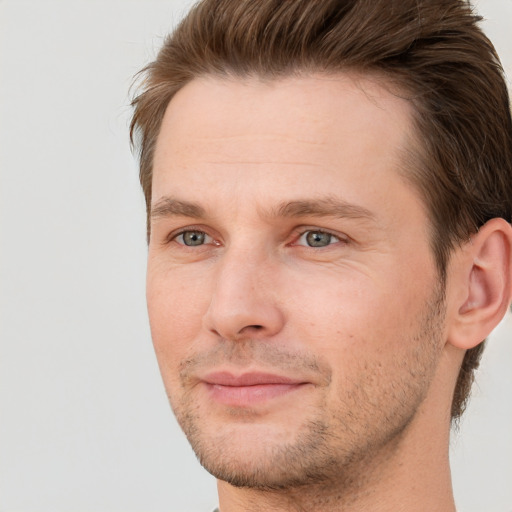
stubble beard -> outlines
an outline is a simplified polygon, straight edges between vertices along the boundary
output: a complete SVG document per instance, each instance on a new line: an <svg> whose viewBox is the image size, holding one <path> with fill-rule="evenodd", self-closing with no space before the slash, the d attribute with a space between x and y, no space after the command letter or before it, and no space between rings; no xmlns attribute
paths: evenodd
<svg viewBox="0 0 512 512"><path fill-rule="evenodd" d="M368 468L377 466L396 451L404 434L426 396L439 359L445 310L444 287L439 282L432 297L427 303L415 334L401 341L410 344L413 349L392 367L384 369L361 364L359 382L341 390L343 398L337 411L329 411L325 399L315 404L315 413L298 425L292 439L275 435L266 436L264 428L260 430L253 428L249 410L247 422L242 421L243 412L233 410L234 422L215 431L209 424L209 419L194 401L192 390L185 391L179 399L169 397L176 417L202 466L215 477L234 486L266 491L276 491L298 489L302 487L330 488L334 485L348 489L363 485L370 476ZM181 380L185 383L187 370L204 360L253 361L271 363L277 368L307 366L315 366L330 381L327 367L312 356L300 361L298 356L289 354L276 347L257 340L230 342L224 340L217 349L183 365ZM376 376L384 377L377 383Z"/></svg>

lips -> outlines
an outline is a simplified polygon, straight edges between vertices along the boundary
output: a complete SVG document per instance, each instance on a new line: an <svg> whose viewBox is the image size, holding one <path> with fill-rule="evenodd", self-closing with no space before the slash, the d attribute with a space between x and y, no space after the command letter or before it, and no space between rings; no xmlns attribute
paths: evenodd
<svg viewBox="0 0 512 512"><path fill-rule="evenodd" d="M204 379L204 381L210 384L215 384L223 386L241 387L242 386L268 385L287 384L299 384L303 381L296 380L283 376L267 373L254 372L242 374L238 376L236 376L228 372L218 372L207 375Z"/></svg>
<svg viewBox="0 0 512 512"><path fill-rule="evenodd" d="M279 375L267 373L254 372L238 375L234 375L228 372L216 372L211 373L204 377L203 381L207 388L211 399L219 403L233 407L248 407L282 397L302 388L307 382Z"/></svg>

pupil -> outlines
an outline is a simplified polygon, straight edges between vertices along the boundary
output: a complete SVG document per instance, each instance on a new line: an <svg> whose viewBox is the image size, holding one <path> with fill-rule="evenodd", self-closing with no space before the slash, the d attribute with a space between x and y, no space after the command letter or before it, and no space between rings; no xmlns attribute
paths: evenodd
<svg viewBox="0 0 512 512"><path fill-rule="evenodd" d="M185 245L191 246L195 246L200 245L204 243L204 237L205 237L204 233L193 231L188 232L184 233L183 238Z"/></svg>
<svg viewBox="0 0 512 512"><path fill-rule="evenodd" d="M330 243L331 239L331 235L327 233L317 232L310 232L307 236L307 241L309 246L316 247L322 247L326 246Z"/></svg>

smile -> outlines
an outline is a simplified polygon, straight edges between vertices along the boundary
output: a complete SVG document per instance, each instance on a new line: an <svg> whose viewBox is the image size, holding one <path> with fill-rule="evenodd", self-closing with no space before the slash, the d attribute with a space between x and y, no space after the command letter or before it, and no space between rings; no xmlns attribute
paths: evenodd
<svg viewBox="0 0 512 512"><path fill-rule="evenodd" d="M218 403L233 407L248 407L284 396L290 393L301 389L308 383L303 381L295 380L282 376L265 373L248 373L236 376L226 372L210 373L203 381L207 388L211 399Z"/></svg>

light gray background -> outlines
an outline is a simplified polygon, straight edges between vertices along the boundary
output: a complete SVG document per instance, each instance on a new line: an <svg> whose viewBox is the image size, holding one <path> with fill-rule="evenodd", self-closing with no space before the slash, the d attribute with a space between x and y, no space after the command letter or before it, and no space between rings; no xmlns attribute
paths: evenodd
<svg viewBox="0 0 512 512"><path fill-rule="evenodd" d="M215 480L200 468L169 410L152 350L144 302L145 244L144 205L137 181L137 168L128 146L129 86L133 75L154 56L163 36L183 14L191 1L117 0L89 1L69 0L0 0L0 166L1 290L0 401L0 512L140 512L209 511L216 503ZM496 332L487 349L470 409L452 444L455 490L460 512L512 512L512 342L512 322L509 316ZM508 73L512 77L512 0L480 0L478 10L489 19L484 26L500 52Z"/></svg>

